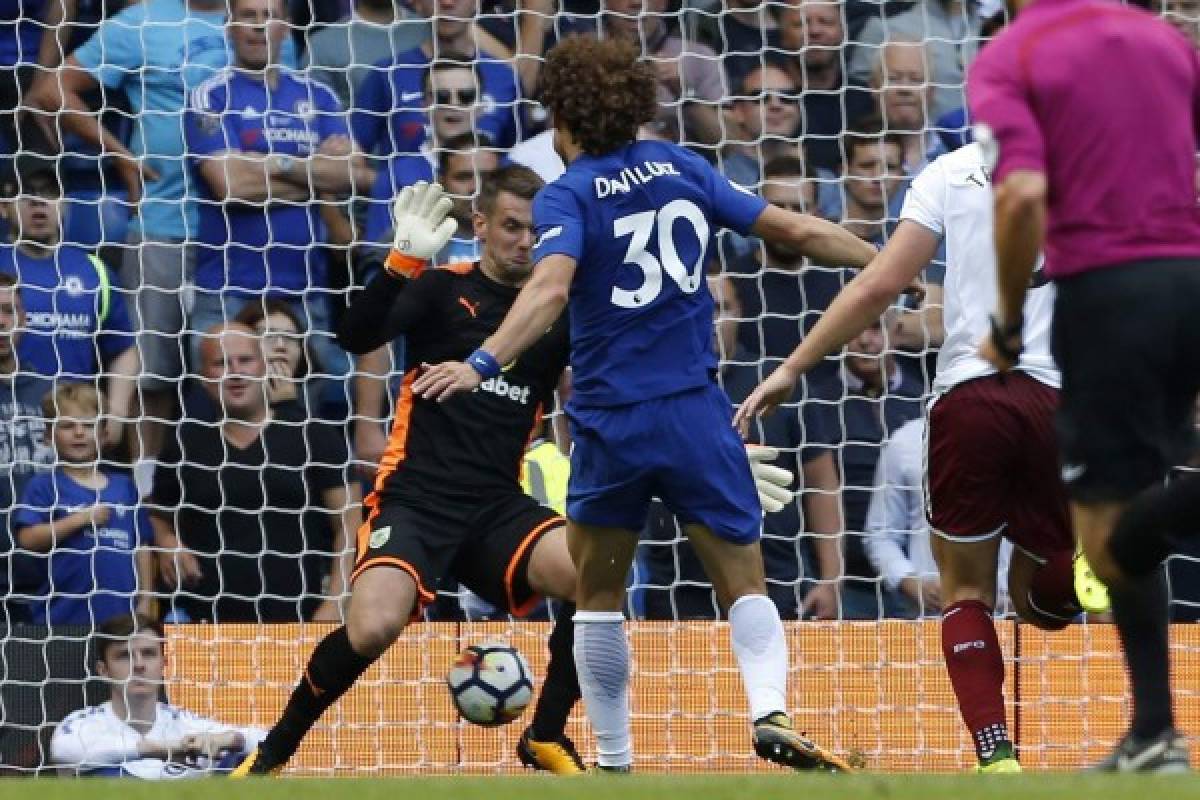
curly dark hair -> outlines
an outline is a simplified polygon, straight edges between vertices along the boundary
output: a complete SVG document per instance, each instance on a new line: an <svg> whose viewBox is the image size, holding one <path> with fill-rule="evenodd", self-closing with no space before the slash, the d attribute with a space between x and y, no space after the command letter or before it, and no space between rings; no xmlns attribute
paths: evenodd
<svg viewBox="0 0 1200 800"><path fill-rule="evenodd" d="M560 43L547 54L542 79L542 103L550 111L555 125L564 127L587 155L601 155L611 152L635 139L639 126L652 120L657 112L656 79L649 65L641 61L639 49L632 43L616 39L599 40L576 35Z"/></svg>

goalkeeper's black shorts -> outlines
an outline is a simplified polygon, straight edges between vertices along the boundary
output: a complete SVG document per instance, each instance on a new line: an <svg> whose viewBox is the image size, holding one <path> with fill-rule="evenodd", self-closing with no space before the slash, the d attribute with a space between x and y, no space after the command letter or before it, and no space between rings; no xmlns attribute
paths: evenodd
<svg viewBox="0 0 1200 800"><path fill-rule="evenodd" d="M369 495L365 504L369 513L356 538L356 561L353 578L374 567L398 568L410 573L417 585L419 606L433 602L436 588L447 574L494 606L521 617L534 610L542 599L527 582L528 564L535 546L542 536L565 523L562 517L523 493L516 491L481 497L474 504L430 495L421 498Z"/></svg>
<svg viewBox="0 0 1200 800"><path fill-rule="evenodd" d="M1063 374L1063 388L1057 422L1064 480L1071 497L1084 502L1121 502L1164 479L1171 468L1184 462L1194 451L1196 437L1193 423L1200 382L1200 260L1189 259L1133 262L1094 270L1057 281L1052 350Z"/></svg>

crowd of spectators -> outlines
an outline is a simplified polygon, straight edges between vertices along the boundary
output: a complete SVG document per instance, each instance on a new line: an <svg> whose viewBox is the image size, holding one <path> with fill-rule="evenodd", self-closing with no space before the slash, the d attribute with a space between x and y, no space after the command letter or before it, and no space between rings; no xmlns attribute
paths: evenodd
<svg viewBox="0 0 1200 800"><path fill-rule="evenodd" d="M659 78L660 113L640 135L683 143L714 162L730 179L782 206L825 216L875 244L886 242L911 177L934 157L969 140L963 74L1003 9L993 0L356 0L32 0L0 23L0 226L0 559L5 621L99 625L108 616L142 613L174 622L338 620L364 480L382 453L389 391L404 359L403 341L353 362L332 336L349 292L374 277L391 238L389 201L404 185L436 178L452 193L458 232L440 260L473 260L472 201L481 176L512 160L551 180L563 172L538 101L540 58L565 36L615 36L638 42ZM754 432L756 440L780 448L799 481L796 504L764 521L770 592L786 617L869 619L937 613L938 593L913 482L920 474L918 434L940 332L940 264L926 270L923 299L902 301L873 329L804 380L788 408ZM851 275L753 240L724 234L709 266L724 386L736 403L803 337ZM631 609L649 617L713 618L718 608L673 520L663 512L646 530ZM1166 18L1200 44L1200 5L1194 0L1162 0Z"/></svg>

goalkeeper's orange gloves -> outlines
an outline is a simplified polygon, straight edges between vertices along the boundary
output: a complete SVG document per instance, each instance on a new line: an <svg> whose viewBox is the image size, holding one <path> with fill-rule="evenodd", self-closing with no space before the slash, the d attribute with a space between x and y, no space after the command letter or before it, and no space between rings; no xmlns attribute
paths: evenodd
<svg viewBox="0 0 1200 800"><path fill-rule="evenodd" d="M456 229L458 223L447 217L453 203L444 193L440 184L421 182L403 188L393 204L394 244L384 263L385 270L391 275L411 279L418 277L432 259L444 248Z"/></svg>

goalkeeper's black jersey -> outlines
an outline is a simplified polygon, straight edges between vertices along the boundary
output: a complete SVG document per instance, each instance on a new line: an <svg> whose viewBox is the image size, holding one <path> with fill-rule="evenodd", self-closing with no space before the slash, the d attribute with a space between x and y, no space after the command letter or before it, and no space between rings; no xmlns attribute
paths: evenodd
<svg viewBox="0 0 1200 800"><path fill-rule="evenodd" d="M498 329L519 291L487 278L476 263L465 263L427 270L413 282L383 274L368 284L347 310L338 331L338 342L351 353L367 353L402 336L406 339L404 374L394 405L394 420L386 451L378 468L374 488L382 496L419 496L433 493L477 497L484 492L520 490L519 477L524 450L540 426L543 413L552 408L553 393L569 358L569 328L565 313L533 346L495 378L486 381L473 393L457 394L442 404L414 396L411 388L421 365L464 359Z"/></svg>

